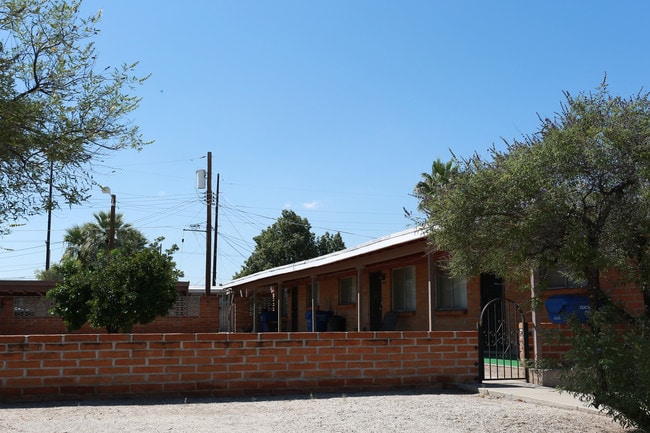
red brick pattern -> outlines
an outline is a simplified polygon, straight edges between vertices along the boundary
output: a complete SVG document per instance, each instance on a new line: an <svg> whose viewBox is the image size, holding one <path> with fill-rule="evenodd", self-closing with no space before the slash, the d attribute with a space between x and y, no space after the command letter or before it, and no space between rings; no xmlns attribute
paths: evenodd
<svg viewBox="0 0 650 433"><path fill-rule="evenodd" d="M392 332L330 333L278 333L250 334L234 333L152 334L65 334L0 336L0 401L12 401L149 396L235 396L240 395L373 390L471 382L477 374L476 357L477 331Z"/></svg>
<svg viewBox="0 0 650 433"><path fill-rule="evenodd" d="M538 325L538 331L542 345L540 352L540 359L557 360L561 360L564 356L571 348L571 339L573 334L566 324L542 323Z"/></svg>
<svg viewBox="0 0 650 433"><path fill-rule="evenodd" d="M182 333L187 332L219 332L219 300L217 296L200 296L199 316L170 316L158 317L151 323L144 325L134 325L133 333L174 332ZM14 317L13 313L15 297L11 296L0 296L0 335L35 334L61 334L67 332L63 321L58 316L44 317ZM87 325L74 333L95 333L104 331L100 329L94 329Z"/></svg>

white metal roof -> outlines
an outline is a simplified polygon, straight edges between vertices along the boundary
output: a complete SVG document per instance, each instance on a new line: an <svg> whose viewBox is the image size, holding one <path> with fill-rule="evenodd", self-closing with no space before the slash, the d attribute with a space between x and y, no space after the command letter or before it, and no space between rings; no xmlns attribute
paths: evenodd
<svg viewBox="0 0 650 433"><path fill-rule="evenodd" d="M315 258L273 268L266 270L224 283L219 289L227 289L231 287L249 283L262 279L281 275L290 272L303 271L323 266L395 246L426 238L426 235L421 227L409 229L379 238L373 240L362 244Z"/></svg>

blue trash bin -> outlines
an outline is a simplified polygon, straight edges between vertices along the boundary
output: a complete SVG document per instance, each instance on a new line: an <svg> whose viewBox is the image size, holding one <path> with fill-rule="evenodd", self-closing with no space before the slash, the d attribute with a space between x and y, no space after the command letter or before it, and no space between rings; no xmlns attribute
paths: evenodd
<svg viewBox="0 0 650 433"><path fill-rule="evenodd" d="M321 332L327 331L327 325L329 318L333 315L333 311L328 311L316 310L316 331ZM308 310L305 315L307 322L307 330L312 332L312 311Z"/></svg>
<svg viewBox="0 0 650 433"><path fill-rule="evenodd" d="M576 316L580 322L586 322L590 309L589 300L587 296L566 294L564 295L555 295L551 296L544 302L550 319L552 323L557 324L566 323L567 319L572 316Z"/></svg>
<svg viewBox="0 0 650 433"><path fill-rule="evenodd" d="M277 330L276 323L277 325L277 312L264 310L259 313L260 327L260 332L268 332Z"/></svg>

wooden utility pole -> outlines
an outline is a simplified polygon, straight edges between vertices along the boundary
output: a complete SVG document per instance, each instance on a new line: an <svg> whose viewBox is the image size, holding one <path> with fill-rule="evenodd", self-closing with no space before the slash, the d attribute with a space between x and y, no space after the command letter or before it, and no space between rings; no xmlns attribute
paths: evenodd
<svg viewBox="0 0 650 433"><path fill-rule="evenodd" d="M109 250L113 250L115 246L115 235L116 213L116 195L111 193L111 208L110 212L109 241Z"/></svg>
<svg viewBox="0 0 650 433"><path fill-rule="evenodd" d="M219 204L219 192L220 176L217 172L216 184L215 205L214 233L213 257L212 270L213 268L212 279L212 286L216 286L217 276L217 246L218 226Z"/></svg>
<svg viewBox="0 0 650 433"><path fill-rule="evenodd" d="M102 193L109 194L111 198L110 220L109 225L108 250L114 249L115 245L115 232L116 216L115 212L116 204L116 195L111 193L111 189L106 186L102 186L101 189Z"/></svg>
<svg viewBox="0 0 650 433"><path fill-rule="evenodd" d="M46 256L45 271L49 270L50 266L51 250L51 225L52 221L53 191L53 164L50 160L49 173L49 190L47 210L48 210L47 224L46 247Z"/></svg>
<svg viewBox="0 0 650 433"><path fill-rule="evenodd" d="M206 200L207 208L206 231L206 240L205 285L205 293L207 297L211 294L211 251L212 229L211 223L212 215L212 189L211 185L212 169L212 153L208 151L207 158L207 185Z"/></svg>

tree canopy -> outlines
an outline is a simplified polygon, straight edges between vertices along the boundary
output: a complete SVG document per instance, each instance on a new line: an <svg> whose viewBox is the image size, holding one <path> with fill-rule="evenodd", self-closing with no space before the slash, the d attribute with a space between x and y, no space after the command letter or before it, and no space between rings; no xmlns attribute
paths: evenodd
<svg viewBox="0 0 650 433"><path fill-rule="evenodd" d="M77 225L67 228L63 238L66 245L61 261L76 260L83 266L92 268L100 252L107 252L109 248L110 224L110 214L103 211L94 214L94 222L88 222L81 225ZM135 252L144 249L148 243L144 235L130 224L124 222L123 214L117 213L115 217L115 235L114 246L125 252ZM59 273L60 265L56 264L51 269L37 273L38 279L57 281L62 277Z"/></svg>
<svg viewBox="0 0 650 433"><path fill-rule="evenodd" d="M414 191L414 195L419 201L418 210L427 213L428 209L428 203L432 195L434 195L450 182L451 178L458 172L458 166L454 165L454 161L442 162L438 157L432 164L431 173L422 172L421 174L422 180L416 184Z"/></svg>
<svg viewBox="0 0 650 433"><path fill-rule="evenodd" d="M450 269L453 274L465 276L492 273L514 280L536 270L541 278L535 285L543 289L547 270L561 270L574 281L586 281L591 307L586 324L572 323L572 347L561 362L564 387L597 407L604 407L607 413L624 425L650 430L650 371L645 360L650 347L647 336L650 324L650 103L647 93L639 93L628 98L611 95L605 82L594 91L573 96L567 92L559 113L552 118L543 118L536 133L506 144L505 151L492 148L489 159L476 155L467 159L453 159L451 164L460 167L447 182L424 182L430 189L416 188L427 231L436 247L450 253ZM616 269L619 280L615 284L636 284L643 296L646 313L636 318L606 295L600 285L602 272Z"/></svg>
<svg viewBox="0 0 650 433"><path fill-rule="evenodd" d="M316 239L316 244L318 252L317 256L320 256L345 249L345 244L339 232L332 234L326 231L324 234Z"/></svg>
<svg viewBox="0 0 650 433"><path fill-rule="evenodd" d="M140 148L146 144L137 128L127 116L139 106L140 98L127 93L146 78L137 77L134 72L137 63L100 67L92 39L100 32L97 27L102 13L86 18L79 17L80 0L5 0L0 5L0 32L3 36L0 46L0 231L6 231L12 222L59 206L59 201L73 205L86 200L93 183L90 168L94 160L114 151L129 147ZM51 200L48 191L51 183L54 193Z"/></svg>
<svg viewBox="0 0 650 433"><path fill-rule="evenodd" d="M238 278L275 267L293 263L344 249L345 245L339 232L333 235L328 232L318 238L311 231L311 226L307 219L299 216L292 210L283 210L281 215L274 224L261 232L258 236L254 237L256 248L246 261L241 270L232 278Z"/></svg>
<svg viewBox="0 0 650 433"><path fill-rule="evenodd" d="M178 249L175 245L163 252L161 246L162 237L149 245L144 235L130 225L124 223L120 214L116 215L116 240L114 249L109 249L107 213L95 214L95 221L68 229L66 234L67 248L60 263L54 265L40 276L58 281L56 287L48 291L47 296L56 302L52 312L61 317L69 330L79 329L87 322L93 327L106 329L110 332L129 332L135 323L148 324L157 316L166 314L170 310L177 298L176 284L182 273L177 269L172 254Z"/></svg>
<svg viewBox="0 0 650 433"><path fill-rule="evenodd" d="M438 185L434 194L427 194L420 202L426 214L425 223L432 239L439 248L452 252L450 267L455 274L475 275L481 272L492 272L501 276L538 269L562 268L574 278L588 282L590 296L594 305L606 301L599 284L602 270L618 268L623 278L640 283L649 302L647 289L650 216L648 209L650 194L650 105L647 94L639 94L627 99L610 95L604 82L595 92L572 96L568 92L561 111L553 119L543 118L538 132L507 144L505 152L492 148L490 158L486 159L477 155L465 160L453 160L460 167L449 183Z"/></svg>
<svg viewBox="0 0 650 433"><path fill-rule="evenodd" d="M94 214L95 221L83 224L82 226L76 225L66 230L64 237L64 242L66 242L66 248L64 252L63 258L71 258L79 260L86 263L93 258L96 257L101 250L107 250L110 243L109 239L110 233L110 214L103 211ZM147 243L145 236L131 225L124 222L123 214L117 213L115 216L115 237L114 244L116 248L121 248L127 251L137 251L143 249Z"/></svg>

